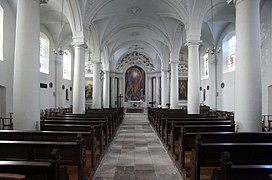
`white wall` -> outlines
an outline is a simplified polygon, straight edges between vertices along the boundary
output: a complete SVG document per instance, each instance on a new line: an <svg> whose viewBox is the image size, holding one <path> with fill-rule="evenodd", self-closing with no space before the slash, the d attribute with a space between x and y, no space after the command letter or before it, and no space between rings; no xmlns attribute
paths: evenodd
<svg viewBox="0 0 272 180"><path fill-rule="evenodd" d="M220 41L219 39L218 45L221 49L221 51L217 56L217 90L218 94L217 99L217 109L219 110L230 111L234 111L235 99L235 88L234 90L235 84L235 72L230 72L224 73L223 70L223 49L222 45L223 43L223 39L228 33L233 32L235 28L233 24L228 25L221 34ZM224 87L222 89L221 84L224 83Z"/></svg>
<svg viewBox="0 0 272 180"><path fill-rule="evenodd" d="M61 93L60 94L62 102L60 103L62 107L70 107L72 104L72 93L73 93L70 89L72 86L73 72L71 72L72 75L71 80L67 80L63 79L61 74L60 84L58 85L56 83L56 56L53 52L54 47L55 49L54 42L54 41L50 32L48 32L47 28L42 25L41 26L41 33L42 31L45 35L46 34L50 41L49 72L49 74L40 73L40 82L43 83L47 84L47 88L40 88L40 107L41 109L50 108L55 108L56 106L56 86L58 86L62 87L64 84L64 89L61 88ZM72 48L70 46L64 45L63 48L69 50L71 54L72 58L71 66L72 70L74 66L73 62L74 56L74 52ZM69 39L71 43L71 37L69 37L64 43L68 44L69 42L68 43ZM68 99L70 100L66 100L66 89L68 89ZM53 83L53 87L51 89L49 86L50 81L51 82Z"/></svg>
<svg viewBox="0 0 272 180"><path fill-rule="evenodd" d="M200 103L202 103L205 105L210 106L211 109L216 109L216 92L215 73L216 73L215 66L215 56L213 55L209 54L209 75L208 79L202 79L200 82L200 86L202 89L200 92ZM201 47L200 50L201 51L200 56L200 72L201 70L201 63L206 50L205 47ZM206 92L206 99L204 102L203 96L204 88ZM201 76L200 74L200 78L201 80Z"/></svg>
<svg viewBox="0 0 272 180"><path fill-rule="evenodd" d="M4 10L4 24L3 39L4 57L4 61L0 61L0 85L6 87L6 116L8 112L13 112L13 77L14 57L15 37L16 16L9 5L6 1L0 1L0 3Z"/></svg>
<svg viewBox="0 0 272 180"><path fill-rule="evenodd" d="M262 6L261 11L261 37L262 41L261 52L261 57L262 79L262 113L267 114L269 113L268 109L269 105L268 103L271 102L272 104L272 100L268 100L269 98L268 93L269 89L268 87L272 85L272 53L271 48L272 50L272 35L271 31L272 27L272 1L266 1L266 3ZM218 94L217 99L217 109L220 110L230 111L234 111L235 99L235 94L234 90L235 84L235 72L223 73L223 63L222 65L223 58L223 54L221 50L217 57L217 90ZM222 42L224 37L230 32L235 30L234 25L228 25L221 34L220 39L218 43L221 47L222 51ZM201 80L201 86L205 89L209 81L207 80ZM223 89L221 86L222 82L226 85ZM207 99L205 104L209 105L209 99ZM206 99L210 96L207 94ZM210 64L210 71L212 68Z"/></svg>
<svg viewBox="0 0 272 180"><path fill-rule="evenodd" d="M269 98L268 93L269 89L268 87L272 85L272 35L271 31L272 27L272 2L270 1L266 1L266 3L262 6L261 11L261 40L262 38L261 47L261 63L262 71L261 69L262 75L262 114L267 114L269 113L268 109L269 105L271 108L272 106L268 104L268 102L272 102L272 100L268 100Z"/></svg>
<svg viewBox="0 0 272 180"><path fill-rule="evenodd" d="M4 48L4 61L0 61L0 86L6 87L6 108L5 113L7 117L9 112L13 112L13 88L14 66L14 55L15 39L16 19L16 15L15 13L7 2L4 0L0 2L0 3L4 10L4 43L3 42ZM47 84L47 88L40 88L40 109L49 108L55 108L55 97L54 95L56 82L55 77L55 57L54 52L50 51L50 57L49 74L40 73L40 82ZM63 90L61 95L63 100L63 107L69 107L72 103L72 92L69 87L72 87L72 80L66 80L62 79L61 84L65 85L65 89ZM50 41L50 50L54 48L53 40L51 35L45 27L41 25L41 31L47 35ZM70 46L66 47L71 51L72 57L72 70L73 68L73 61L74 55L73 50ZM68 102L65 97L65 90L68 89L69 99ZM50 81L53 83L53 87L51 89L49 86Z"/></svg>

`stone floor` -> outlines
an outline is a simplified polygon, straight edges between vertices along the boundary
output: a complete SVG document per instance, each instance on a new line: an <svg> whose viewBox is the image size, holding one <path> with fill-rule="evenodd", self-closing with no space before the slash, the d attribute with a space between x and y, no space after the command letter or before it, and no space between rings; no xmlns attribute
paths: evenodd
<svg viewBox="0 0 272 180"><path fill-rule="evenodd" d="M127 113L124 120L117 133L115 137L96 172L93 179L96 180L135 180L183 180L179 172L170 158L168 154L161 143L158 137L150 125L147 118L147 114L143 113Z"/></svg>

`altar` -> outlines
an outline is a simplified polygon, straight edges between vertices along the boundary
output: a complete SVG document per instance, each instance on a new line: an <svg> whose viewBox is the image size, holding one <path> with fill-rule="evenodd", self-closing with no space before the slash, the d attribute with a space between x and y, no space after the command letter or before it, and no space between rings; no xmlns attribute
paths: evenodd
<svg viewBox="0 0 272 180"><path fill-rule="evenodd" d="M128 108L134 109L132 108L137 109L142 109L143 107L143 101L141 100L139 101L128 101Z"/></svg>

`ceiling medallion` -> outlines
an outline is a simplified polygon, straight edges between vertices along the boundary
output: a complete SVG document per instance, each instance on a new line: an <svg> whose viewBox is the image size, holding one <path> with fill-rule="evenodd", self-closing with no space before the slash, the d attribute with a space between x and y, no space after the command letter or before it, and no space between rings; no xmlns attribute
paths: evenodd
<svg viewBox="0 0 272 180"><path fill-rule="evenodd" d="M127 12L130 14L135 15L139 13L140 11L141 13L141 8L136 6L135 6L128 8Z"/></svg>
<svg viewBox="0 0 272 180"><path fill-rule="evenodd" d="M135 51L140 50L145 48L140 46L136 44L134 45L133 45L130 47L128 47L129 50L133 49Z"/></svg>
<svg viewBox="0 0 272 180"><path fill-rule="evenodd" d="M134 37L141 35L140 34L140 33L136 31L134 31L129 34Z"/></svg>

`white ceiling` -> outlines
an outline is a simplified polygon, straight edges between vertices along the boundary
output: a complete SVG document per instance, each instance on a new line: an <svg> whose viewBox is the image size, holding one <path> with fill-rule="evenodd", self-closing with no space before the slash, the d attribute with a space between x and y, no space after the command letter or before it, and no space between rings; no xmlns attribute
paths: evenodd
<svg viewBox="0 0 272 180"><path fill-rule="evenodd" d="M96 44L91 41L87 43L91 46L90 49L94 49L94 46L99 46L101 53L105 53L105 49L113 65L124 55L134 50L138 50L142 52L152 59L159 68L165 53L166 48L169 52L174 51L174 47L177 45L177 41L182 41L181 44L184 44L186 40L185 31L185 19L183 15L190 17L195 7L201 1L207 1L208 7L205 7L204 21L202 25L202 39L205 45L211 43L211 25L210 0L78 0L85 31L87 31L90 24L96 29ZM72 43L72 31L68 22L70 16L66 0L64 0L64 27L60 37L61 0L49 0L48 4L41 6L41 25L46 28L51 35L55 43L59 40L64 41L67 43ZM234 22L235 7L227 5L226 0L213 0L213 31L215 42L217 41L223 29L230 23ZM16 0L9 0L9 2L14 9L16 8ZM88 41L95 38L92 37L84 37ZM177 39L179 33L181 38ZM85 32L85 35L90 34ZM156 62L158 60L161 62Z"/></svg>

